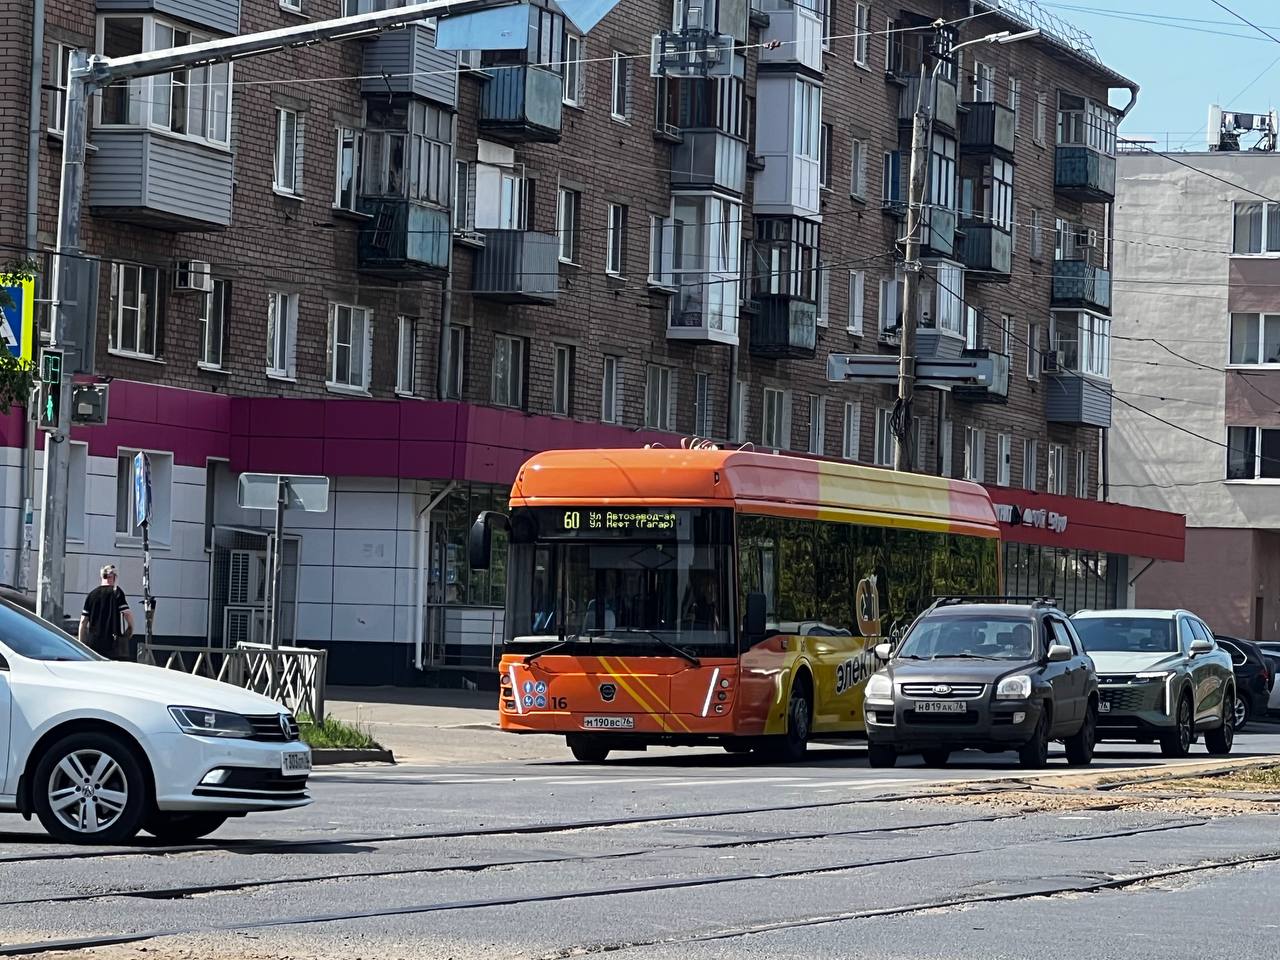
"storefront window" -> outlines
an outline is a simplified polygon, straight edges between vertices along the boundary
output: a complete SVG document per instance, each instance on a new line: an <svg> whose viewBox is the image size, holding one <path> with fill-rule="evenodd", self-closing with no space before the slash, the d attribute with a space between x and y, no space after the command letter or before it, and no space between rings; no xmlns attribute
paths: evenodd
<svg viewBox="0 0 1280 960"><path fill-rule="evenodd" d="M1123 560L1118 555L1006 542L1004 546L1005 586L1006 594L1020 596L1045 596L1055 598L1064 612L1070 614L1083 609L1112 609L1123 606L1120 570L1124 568Z"/></svg>

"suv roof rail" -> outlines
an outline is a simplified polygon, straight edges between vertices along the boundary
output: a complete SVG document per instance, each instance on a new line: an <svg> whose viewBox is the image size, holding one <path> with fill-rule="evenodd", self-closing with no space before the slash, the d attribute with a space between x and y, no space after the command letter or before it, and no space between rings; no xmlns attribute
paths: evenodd
<svg viewBox="0 0 1280 960"><path fill-rule="evenodd" d="M933 606L941 606L965 603L1023 603L1038 606L1047 606L1058 607L1057 598L1047 596L1017 595L940 595L935 598Z"/></svg>

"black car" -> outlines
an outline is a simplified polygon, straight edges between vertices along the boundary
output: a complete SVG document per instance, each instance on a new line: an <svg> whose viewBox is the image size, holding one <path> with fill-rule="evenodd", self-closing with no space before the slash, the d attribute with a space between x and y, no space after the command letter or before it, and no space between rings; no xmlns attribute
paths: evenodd
<svg viewBox="0 0 1280 960"><path fill-rule="evenodd" d="M1272 687L1273 674L1264 650L1254 642L1215 633L1215 640L1231 655L1236 683L1236 700L1233 708L1234 726L1238 730L1245 726L1251 719L1266 716Z"/></svg>
<svg viewBox="0 0 1280 960"><path fill-rule="evenodd" d="M1070 764L1089 764L1096 742L1099 696L1094 666L1069 621L1051 600L1028 602L970 602L961 597L938 600L915 621L895 651L881 643L875 653L888 664L868 680L863 700L871 766L892 767L901 753L921 753L929 765L943 765L954 750L976 748L994 752L1017 750L1023 767L1044 767L1051 740L1064 741Z"/></svg>

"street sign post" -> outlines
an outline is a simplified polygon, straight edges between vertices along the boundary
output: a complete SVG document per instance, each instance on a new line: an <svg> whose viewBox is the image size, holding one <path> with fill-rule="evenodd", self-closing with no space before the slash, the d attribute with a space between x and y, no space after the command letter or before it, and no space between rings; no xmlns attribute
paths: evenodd
<svg viewBox="0 0 1280 960"><path fill-rule="evenodd" d="M322 513L328 511L329 477L318 476L260 474L245 473L240 476L238 486L238 505L244 509L275 510L274 532L270 554L271 581L269 586L268 615L268 632L272 649L278 649L280 644L280 590L283 573L283 540L285 511L291 508Z"/></svg>
<svg viewBox="0 0 1280 960"><path fill-rule="evenodd" d="M133 462L133 484L134 518L135 526L141 527L143 544L143 567L142 582L145 625L145 643L150 647L153 637L155 599L151 594L149 534L149 524L152 508L152 489L149 456L143 452L137 452Z"/></svg>

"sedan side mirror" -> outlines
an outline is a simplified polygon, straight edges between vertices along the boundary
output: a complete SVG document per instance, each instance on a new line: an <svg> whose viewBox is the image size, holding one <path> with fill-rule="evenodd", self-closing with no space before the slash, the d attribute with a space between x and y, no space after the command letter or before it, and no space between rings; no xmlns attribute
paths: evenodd
<svg viewBox="0 0 1280 960"><path fill-rule="evenodd" d="M1049 662L1062 662L1069 661L1073 656L1072 649L1064 644L1051 644L1048 650L1047 658Z"/></svg>
<svg viewBox="0 0 1280 960"><path fill-rule="evenodd" d="M1192 641L1189 649L1192 656L1196 656L1211 652L1213 648L1213 644L1208 640L1201 638L1197 638Z"/></svg>
<svg viewBox="0 0 1280 960"><path fill-rule="evenodd" d="M883 662L887 662L891 659L892 653L892 645L887 642L878 643L874 648L874 653L877 658Z"/></svg>

